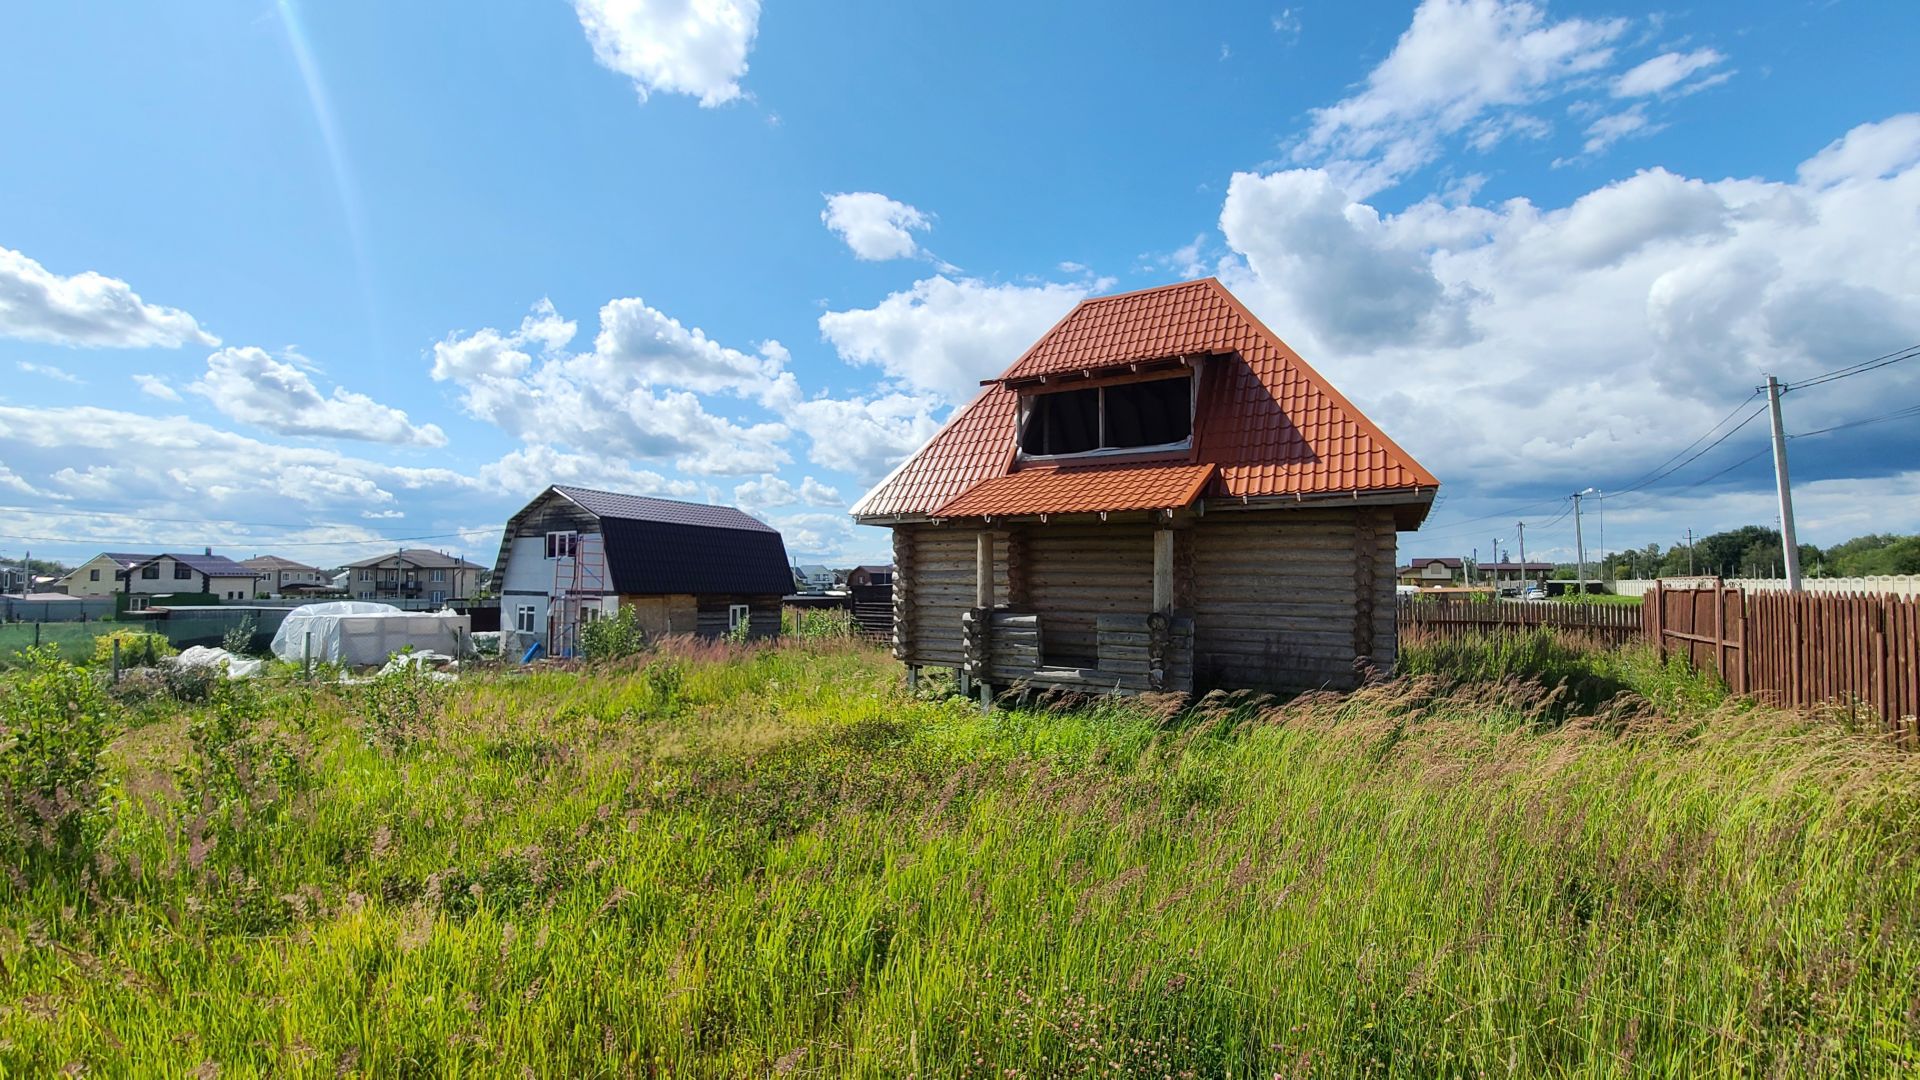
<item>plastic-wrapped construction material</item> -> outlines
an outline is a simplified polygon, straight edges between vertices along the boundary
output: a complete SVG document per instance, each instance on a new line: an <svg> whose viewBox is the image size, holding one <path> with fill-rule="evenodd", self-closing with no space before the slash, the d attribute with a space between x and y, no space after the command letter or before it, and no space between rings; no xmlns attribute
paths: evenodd
<svg viewBox="0 0 1920 1080"><path fill-rule="evenodd" d="M309 657L316 662L340 663L352 667L384 665L393 654L411 647L417 651L434 651L457 657L471 656L470 618L445 610L438 612L407 612L385 604L360 601L342 601L301 606L291 612L276 633L271 646L274 656L297 663ZM311 653L307 643L311 633Z"/></svg>

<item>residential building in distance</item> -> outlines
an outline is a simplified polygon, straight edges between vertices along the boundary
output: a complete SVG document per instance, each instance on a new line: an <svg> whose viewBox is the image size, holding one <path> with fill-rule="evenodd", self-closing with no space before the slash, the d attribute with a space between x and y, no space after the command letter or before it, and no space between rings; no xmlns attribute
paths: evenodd
<svg viewBox="0 0 1920 1080"><path fill-rule="evenodd" d="M798 564L793 567L793 575L795 586L801 591L825 591L834 587L838 581L831 568L818 564Z"/></svg>
<svg viewBox="0 0 1920 1080"><path fill-rule="evenodd" d="M1398 568L1397 577L1400 584L1424 587L1438 587L1464 584L1464 560L1457 557L1422 557L1412 559L1408 565Z"/></svg>
<svg viewBox="0 0 1920 1080"><path fill-rule="evenodd" d="M257 591L273 597L294 596L333 591L332 574L322 569L274 555L258 555L240 562L259 574Z"/></svg>
<svg viewBox="0 0 1920 1080"><path fill-rule="evenodd" d="M1543 582L1551 577L1556 565L1550 562L1529 561L1522 563L1515 560L1479 563L1475 569L1497 588L1504 586L1519 586Z"/></svg>
<svg viewBox="0 0 1920 1080"><path fill-rule="evenodd" d="M404 549L396 552L347 564L348 591L355 600L421 600L438 603L470 600L477 595L483 567L454 555L427 549Z"/></svg>
<svg viewBox="0 0 1920 1080"><path fill-rule="evenodd" d="M82 563L60 581L68 595L83 597L109 596L122 591L120 576L122 572L155 557L151 554L121 553L102 553Z"/></svg>
<svg viewBox="0 0 1920 1080"><path fill-rule="evenodd" d="M201 554L168 553L146 557L119 572L121 590L128 598L127 608L134 610L146 607L152 596L166 594L199 593L225 600L239 601L253 598L257 578L255 572L227 557L214 555L208 549Z"/></svg>
<svg viewBox="0 0 1920 1080"><path fill-rule="evenodd" d="M739 632L758 639L779 634L783 597L794 585L781 534L766 524L734 507L699 504L558 485L549 488L509 519L493 572L501 596L503 629L540 643L554 657L574 654L581 625L628 610L647 634L696 634L707 637Z"/></svg>
<svg viewBox="0 0 1920 1080"><path fill-rule="evenodd" d="M849 587L887 586L892 584L894 569L892 565L860 565L848 572L847 583Z"/></svg>

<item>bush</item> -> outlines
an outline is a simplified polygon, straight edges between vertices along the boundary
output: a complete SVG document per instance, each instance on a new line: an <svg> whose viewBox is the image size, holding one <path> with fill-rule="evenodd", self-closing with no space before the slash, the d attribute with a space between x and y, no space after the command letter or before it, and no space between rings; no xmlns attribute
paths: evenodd
<svg viewBox="0 0 1920 1080"><path fill-rule="evenodd" d="M850 611L844 608L809 608L791 607L786 609L783 632L791 636L808 639L844 639L854 637L860 628Z"/></svg>
<svg viewBox="0 0 1920 1080"><path fill-rule="evenodd" d="M427 735L447 695L447 684L434 678L432 673L415 664L402 664L382 672L361 687L357 700L363 710L362 733L369 744L388 753L401 753Z"/></svg>
<svg viewBox="0 0 1920 1080"><path fill-rule="evenodd" d="M579 630L579 643L582 656L589 661L606 661L632 656L646 647L646 633L639 625L635 608L623 607L616 615L584 623Z"/></svg>
<svg viewBox="0 0 1920 1080"><path fill-rule="evenodd" d="M115 643L120 643L120 666L124 668L156 665L159 660L173 656L178 652L163 634L134 630L118 630L95 638L91 663L97 667L106 667L112 663Z"/></svg>
<svg viewBox="0 0 1920 1080"><path fill-rule="evenodd" d="M258 621L253 615L247 614L236 625L227 629L223 636L223 648L230 653L243 656L250 654L252 650L252 643L258 629Z"/></svg>
<svg viewBox="0 0 1920 1080"><path fill-rule="evenodd" d="M114 708L96 679L88 672L60 659L52 646L27 650L27 670L0 690L0 861L23 870L84 860L90 846L88 819L102 801L100 757L113 728Z"/></svg>

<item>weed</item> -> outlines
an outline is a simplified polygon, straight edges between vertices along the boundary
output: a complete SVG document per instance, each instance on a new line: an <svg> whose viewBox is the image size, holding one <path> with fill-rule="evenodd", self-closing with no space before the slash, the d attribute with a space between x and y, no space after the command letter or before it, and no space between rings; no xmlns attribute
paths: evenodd
<svg viewBox="0 0 1920 1080"><path fill-rule="evenodd" d="M116 644L118 648L119 663L122 668L153 667L159 660L176 655L177 651L163 634L134 630L116 630L94 638L91 662L94 667L105 669L114 662Z"/></svg>
<svg viewBox="0 0 1920 1080"><path fill-rule="evenodd" d="M27 669L0 687L0 862L29 874L48 868L69 867L89 856L95 815L101 799L101 756L115 724L114 706L92 673L60 660L55 649L45 646L26 650Z"/></svg>

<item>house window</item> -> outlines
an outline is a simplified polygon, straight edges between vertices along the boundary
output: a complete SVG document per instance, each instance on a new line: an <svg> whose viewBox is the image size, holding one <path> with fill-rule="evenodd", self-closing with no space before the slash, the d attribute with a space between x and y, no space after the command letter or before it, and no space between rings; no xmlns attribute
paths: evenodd
<svg viewBox="0 0 1920 1080"><path fill-rule="evenodd" d="M1191 376L1170 378L1032 395L1023 402L1024 419L1019 448L1026 456L1050 456L1120 450L1182 448L1190 441L1193 410Z"/></svg>
<svg viewBox="0 0 1920 1080"><path fill-rule="evenodd" d="M173 568L173 578L176 580L191 580L193 572L189 566L182 564L176 563Z"/></svg>
<svg viewBox="0 0 1920 1080"><path fill-rule="evenodd" d="M742 625L750 625L750 606L746 604L730 604L728 610L728 630L730 634L737 632Z"/></svg>
<svg viewBox="0 0 1920 1080"><path fill-rule="evenodd" d="M135 595L129 598L127 610L132 611L142 611L148 609L149 601L147 597Z"/></svg>
<svg viewBox="0 0 1920 1080"><path fill-rule="evenodd" d="M151 580L156 580L160 577L158 564L142 567L141 574L142 579Z"/></svg>
<svg viewBox="0 0 1920 1080"><path fill-rule="evenodd" d="M578 542L578 535L576 531L560 531L546 533L546 559L570 558L577 554Z"/></svg>
<svg viewBox="0 0 1920 1080"><path fill-rule="evenodd" d="M430 601L436 603L441 603L445 601L446 597L446 592L439 590L430 592L429 597Z"/></svg>
<svg viewBox="0 0 1920 1080"><path fill-rule="evenodd" d="M445 569L435 569L431 571L431 581L436 583L445 582Z"/></svg>
<svg viewBox="0 0 1920 1080"><path fill-rule="evenodd" d="M100 569L91 569L89 572L89 581L96 582L100 580Z"/></svg>
<svg viewBox="0 0 1920 1080"><path fill-rule="evenodd" d="M518 633L533 633L535 628L536 612L536 607L532 605L521 605L516 608L515 621L515 628Z"/></svg>
<svg viewBox="0 0 1920 1080"><path fill-rule="evenodd" d="M368 582L372 580L372 570L369 568L361 568L359 580L363 582Z"/></svg>

